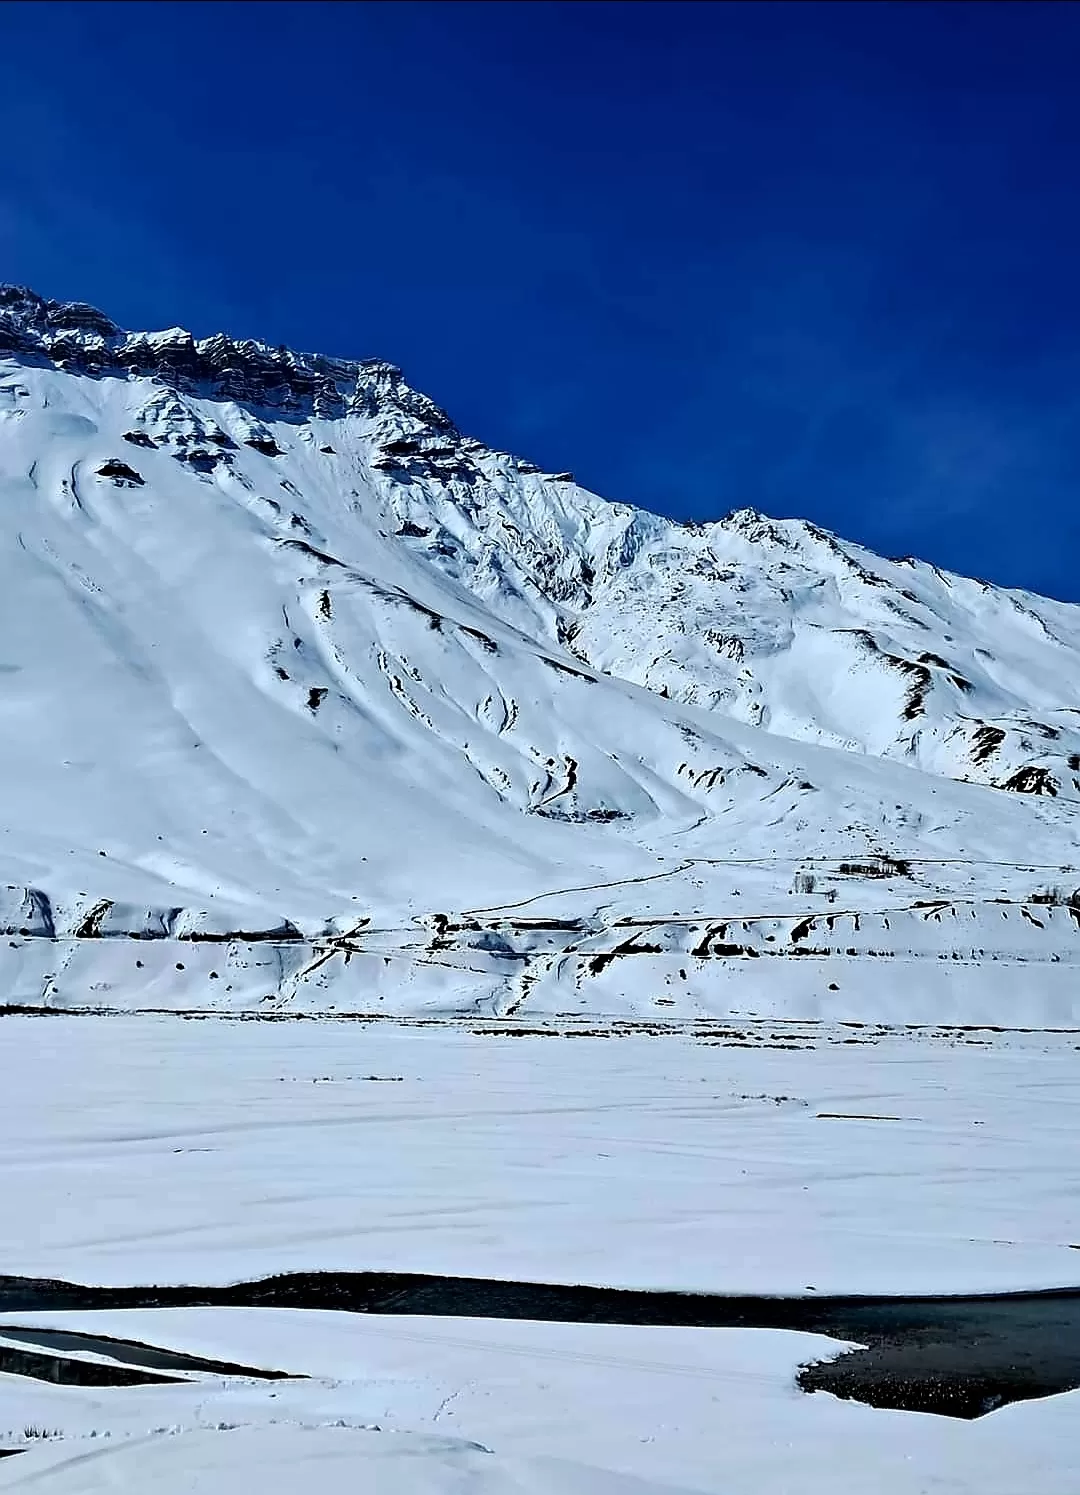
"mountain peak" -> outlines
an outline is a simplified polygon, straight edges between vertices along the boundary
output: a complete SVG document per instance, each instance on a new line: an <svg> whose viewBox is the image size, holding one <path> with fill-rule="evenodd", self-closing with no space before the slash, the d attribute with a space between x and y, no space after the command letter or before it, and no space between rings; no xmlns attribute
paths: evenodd
<svg viewBox="0 0 1080 1495"><path fill-rule="evenodd" d="M569 479L461 436L442 410L382 360L345 361L178 327L132 334L91 306L0 287L0 670L4 683L0 781L14 787L0 815L0 921L18 989L98 1002L105 942L148 970L147 941L203 944L204 965L174 947L151 993L192 1003L322 1000L333 947L316 956L303 940L340 935L353 955L362 925L391 943L341 966L343 1000L414 1001L414 980L438 1003L473 1000L490 964L492 1001L538 1001L535 977L551 968L551 998L576 1011L595 976L619 982L623 954L654 953L644 1001L725 1002L720 952L843 956L857 949L961 960L976 947L1064 962L1080 930L1076 859L1080 822L1080 609L881 559L808 522L739 509L712 524L688 525L596 497ZM995 900L1030 896L1052 912L1007 920ZM43 955L52 929L79 946L71 968ZM215 943L228 935L244 948L226 967ZM638 944L626 927L657 918Z"/></svg>
<svg viewBox="0 0 1080 1495"><path fill-rule="evenodd" d="M252 483L233 454L242 445L283 459L306 423L348 423L349 469L334 455L339 439L325 427L300 433L330 468L316 480L365 504L373 502L415 562L484 600L484 606L535 637L547 638L581 661L676 701L786 737L902 760L937 774L1049 798L1080 799L1080 610L923 568L902 569L804 519L770 517L749 506L738 508L711 524L687 525L589 495L569 479L463 438L441 407L409 386L397 366L377 359L343 360L218 333L199 339L182 327L131 333L87 303L51 301L22 286L0 286L0 346L22 363L130 389L162 385L129 414L122 440L168 451L207 480ZM279 478L298 503L316 475L306 470ZM108 472L131 456L122 449L101 453Z"/></svg>
<svg viewBox="0 0 1080 1495"><path fill-rule="evenodd" d="M456 434L452 421L432 400L409 387L399 367L379 359L348 360L301 352L251 339L238 339L220 332L199 340L181 326L158 331L126 331L90 304L51 300L26 287L0 283L0 351L40 359L69 372L93 376L113 375L157 378L180 391L215 400L227 400L269 411L284 419L335 418L355 413L372 414L376 406L390 406L436 433Z"/></svg>

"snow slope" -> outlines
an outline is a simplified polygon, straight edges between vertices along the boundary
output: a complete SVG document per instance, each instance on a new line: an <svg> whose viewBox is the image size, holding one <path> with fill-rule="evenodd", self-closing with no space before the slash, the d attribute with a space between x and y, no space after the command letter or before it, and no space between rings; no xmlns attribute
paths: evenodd
<svg viewBox="0 0 1080 1495"><path fill-rule="evenodd" d="M929 1008L953 1002L960 975L935 968L1007 963L1042 1014L1068 1015L1080 934L1080 608L986 586L913 562L886 562L804 523L737 512L711 526L685 526L614 503L465 437L390 364L334 360L180 331L127 335L94 309L0 287L0 711L0 776L8 789L0 829L0 989L13 1001L62 1005L435 1007L727 1010L733 971L780 951L812 960L759 961L780 1002L821 1003L837 983L821 962L916 961Z"/></svg>

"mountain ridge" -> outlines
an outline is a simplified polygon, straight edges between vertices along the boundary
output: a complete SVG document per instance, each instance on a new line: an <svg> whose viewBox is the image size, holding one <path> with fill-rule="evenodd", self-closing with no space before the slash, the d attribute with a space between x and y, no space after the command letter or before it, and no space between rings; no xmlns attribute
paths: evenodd
<svg viewBox="0 0 1080 1495"><path fill-rule="evenodd" d="M922 562L887 561L812 524L737 510L710 524L683 524L590 494L572 481L461 434L445 412L381 360L329 360L233 339L126 333L93 309L0 287L0 632L4 727L0 773L11 787L0 851L10 887L0 988L48 1004L117 997L116 952L139 939L141 972L155 949L154 1003L257 1002L356 1001L357 970L382 1004L431 985L433 1002L505 1008L580 1002L577 979L618 1005L631 968L668 1002L728 1003L731 972L780 950L803 960L929 958L1071 964L1080 853L1080 609L955 576ZM945 918L971 931L940 947L925 935ZM181 941L205 950L212 968L175 955ZM999 899L1024 927L1005 932ZM225 943L235 980L218 969Z"/></svg>

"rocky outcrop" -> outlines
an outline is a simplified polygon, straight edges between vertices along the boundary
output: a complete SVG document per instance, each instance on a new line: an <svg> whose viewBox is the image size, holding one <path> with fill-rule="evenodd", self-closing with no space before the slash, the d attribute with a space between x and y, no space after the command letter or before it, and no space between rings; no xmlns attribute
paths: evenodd
<svg viewBox="0 0 1080 1495"><path fill-rule="evenodd" d="M397 367L378 359L352 361L301 353L249 339L238 340L221 333L199 340L180 327L154 333L128 333L89 304L49 300L24 287L0 284L0 350L38 357L66 370L95 376L132 375L157 378L174 389L271 411L280 419L334 418L349 414L371 415L392 410L444 438L458 437L451 419L431 400L409 387Z"/></svg>

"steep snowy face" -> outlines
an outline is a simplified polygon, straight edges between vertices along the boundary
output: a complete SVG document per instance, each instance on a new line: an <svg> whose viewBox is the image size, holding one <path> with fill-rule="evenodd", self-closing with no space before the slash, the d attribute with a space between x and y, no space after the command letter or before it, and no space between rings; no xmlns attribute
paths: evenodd
<svg viewBox="0 0 1080 1495"><path fill-rule="evenodd" d="M795 739L907 762L934 774L1038 796L1080 798L1080 607L964 578L911 558L888 561L802 520L773 521L751 510L739 510L710 525L683 525L587 494L565 476L552 478L519 461L466 443L438 462L411 448L385 460L387 502L436 562L507 618L544 632L587 664L671 698Z"/></svg>
<svg viewBox="0 0 1080 1495"><path fill-rule="evenodd" d="M910 762L931 772L1024 793L1080 796L1080 608L958 577L911 558L887 562L804 521L774 521L745 509L709 525L685 526L586 494L566 474L554 476L462 437L439 406L408 387L397 368L376 360L347 362L219 336L196 341L184 330L128 335L91 306L45 301L20 288L0 287L0 348L89 376L147 377L164 386L297 422L344 418L361 424L371 449L371 479L407 543L509 621L542 633L597 669L781 735ZM170 428L165 441L190 447L184 459L205 471L226 463L220 431L199 428L166 393L142 417ZM245 443L258 443L260 422L252 416Z"/></svg>
<svg viewBox="0 0 1080 1495"><path fill-rule="evenodd" d="M886 561L802 521L775 522L745 510L686 538L655 566L645 554L643 564L664 575L658 609L663 618L653 658L622 646L616 666L622 674L784 735L912 762L932 772L1018 792L1076 797L1080 790L1080 609L959 577L914 560ZM598 615L613 607L618 624L632 611L633 583L625 574L596 602ZM597 656L617 629L588 610L581 630L588 652Z"/></svg>
<svg viewBox="0 0 1080 1495"><path fill-rule="evenodd" d="M588 913L612 902L603 885L635 889L698 868L690 882L669 884L684 913L738 859L775 860L785 893L806 857L947 858L1069 866L1075 859L1080 798L1080 610L950 576L918 562L885 562L806 524L738 512L711 526L685 526L589 495L571 480L473 442L387 363L337 360L179 331L129 335L95 310L0 287L0 671L3 677L0 772L8 789L0 832L1 879L20 889L8 922L104 935L115 929L262 928L342 928L377 911L413 916L509 903L577 885Z"/></svg>

